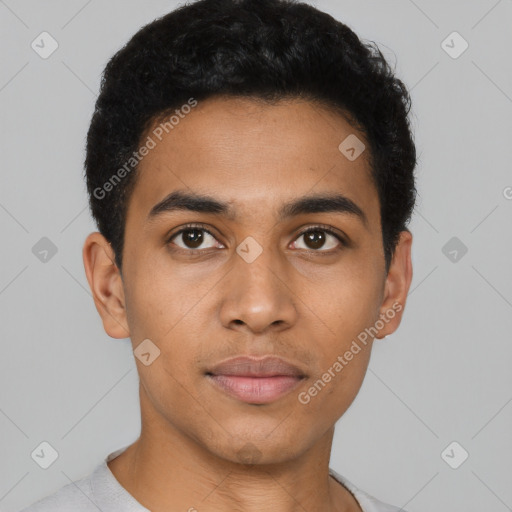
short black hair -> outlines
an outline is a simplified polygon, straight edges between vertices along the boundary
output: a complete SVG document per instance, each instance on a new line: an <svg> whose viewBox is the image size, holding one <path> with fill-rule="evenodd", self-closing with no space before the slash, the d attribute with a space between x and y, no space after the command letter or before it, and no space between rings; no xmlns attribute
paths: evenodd
<svg viewBox="0 0 512 512"><path fill-rule="evenodd" d="M374 42L362 41L349 27L310 5L293 0L200 0L182 6L144 26L109 61L102 76L100 91L87 135L85 170L90 208L99 230L112 246L116 264L121 271L127 204L136 179L138 151L148 128L157 120L194 101L223 96L252 98L272 103L283 99L304 99L345 114L345 119L362 132L370 146L371 174L379 196L382 235L387 273L401 231L406 230L415 204L416 194L414 174L416 151L408 117L411 106L410 96L403 82L399 80Z"/></svg>

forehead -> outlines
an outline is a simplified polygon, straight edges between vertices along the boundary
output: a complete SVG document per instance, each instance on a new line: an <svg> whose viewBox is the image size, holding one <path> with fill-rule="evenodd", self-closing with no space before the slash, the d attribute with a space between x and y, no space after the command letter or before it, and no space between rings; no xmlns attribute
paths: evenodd
<svg viewBox="0 0 512 512"><path fill-rule="evenodd" d="M175 190L184 190L214 197L231 205L231 211L240 216L278 212L280 205L300 196L333 193L339 193L349 198L361 208L370 222L379 221L378 195L370 174L368 145L363 136L340 115L306 101L289 100L270 105L252 99L218 98L201 102L189 113L180 117L179 122L164 130L158 128L161 124L155 123L142 138L151 137L156 144L139 163L136 183L127 212L135 210L145 217L155 205ZM340 144L349 137L356 137L367 146L358 158L351 160L340 150Z"/></svg>

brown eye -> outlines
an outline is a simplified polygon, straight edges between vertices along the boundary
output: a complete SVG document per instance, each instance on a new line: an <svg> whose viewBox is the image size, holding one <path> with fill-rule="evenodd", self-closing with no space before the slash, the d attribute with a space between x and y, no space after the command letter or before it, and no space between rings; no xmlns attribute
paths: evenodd
<svg viewBox="0 0 512 512"><path fill-rule="evenodd" d="M301 233L294 243L296 247L295 248L312 250L322 252L335 248L340 245L344 245L342 239L334 233L328 230L321 228L313 228ZM303 241L304 239L303 246L297 245L302 237Z"/></svg>
<svg viewBox="0 0 512 512"><path fill-rule="evenodd" d="M204 238L203 231L196 229L191 229L181 233L182 239L186 247L195 249L199 247L203 242Z"/></svg>
<svg viewBox="0 0 512 512"><path fill-rule="evenodd" d="M325 243L326 237L324 232L320 231L311 231L304 234L304 239L305 245L312 249L320 249Z"/></svg>
<svg viewBox="0 0 512 512"><path fill-rule="evenodd" d="M207 230L203 228L189 227L181 230L172 236L169 241L181 248L192 250L213 248L217 242L214 236Z"/></svg>

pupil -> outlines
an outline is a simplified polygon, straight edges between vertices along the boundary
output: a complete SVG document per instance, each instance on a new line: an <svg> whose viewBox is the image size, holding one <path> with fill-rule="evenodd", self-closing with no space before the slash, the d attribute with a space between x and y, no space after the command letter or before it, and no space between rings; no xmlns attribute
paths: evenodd
<svg viewBox="0 0 512 512"><path fill-rule="evenodd" d="M203 240L203 234L201 230L195 229L191 229L187 231L182 234L185 235L185 241L184 239L185 244L192 248L195 248L200 246Z"/></svg>
<svg viewBox="0 0 512 512"><path fill-rule="evenodd" d="M310 246L310 248L312 248L317 249L322 247L325 242L325 235L326 234L321 231L312 231L306 234L306 245Z"/></svg>

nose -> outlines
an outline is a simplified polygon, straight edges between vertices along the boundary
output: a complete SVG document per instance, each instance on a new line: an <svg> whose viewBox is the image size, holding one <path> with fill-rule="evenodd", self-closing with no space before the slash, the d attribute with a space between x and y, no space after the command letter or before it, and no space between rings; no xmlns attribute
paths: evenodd
<svg viewBox="0 0 512 512"><path fill-rule="evenodd" d="M267 247L255 260L249 263L235 253L233 267L227 275L223 284L222 301L220 312L222 325L227 328L239 330L247 329L254 333L262 333L268 331L277 332L291 327L297 320L296 296L293 291L288 274L290 270L282 260Z"/></svg>

